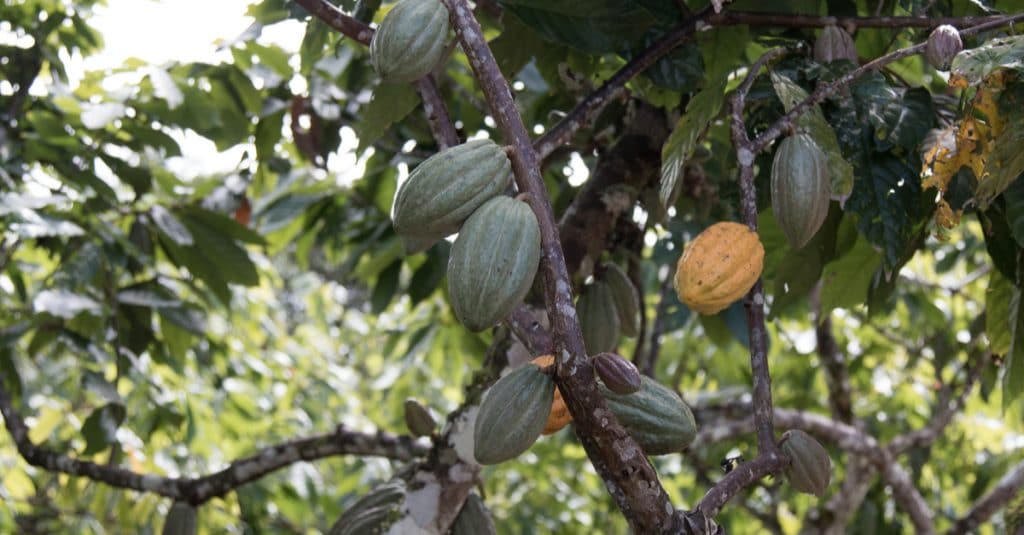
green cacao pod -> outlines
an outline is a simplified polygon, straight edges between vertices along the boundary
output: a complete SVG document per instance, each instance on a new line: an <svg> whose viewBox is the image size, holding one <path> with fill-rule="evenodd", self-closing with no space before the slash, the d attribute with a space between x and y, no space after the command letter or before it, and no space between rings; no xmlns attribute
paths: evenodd
<svg viewBox="0 0 1024 535"><path fill-rule="evenodd" d="M441 60L445 52L448 33L450 25L448 11L439 0L400 0L383 19L370 44L370 53L372 66L383 81L391 83L405 83L414 81L427 75Z"/></svg>
<svg viewBox="0 0 1024 535"><path fill-rule="evenodd" d="M481 498L476 493L470 493L465 502L450 530L450 535L496 535L496 528L490 512L486 507Z"/></svg>
<svg viewBox="0 0 1024 535"><path fill-rule="evenodd" d="M800 430L789 430L784 433L779 444L781 451L791 460L784 472L788 481L797 491L822 497L827 489L831 475L831 464L829 456L824 447L808 434Z"/></svg>
<svg viewBox="0 0 1024 535"><path fill-rule="evenodd" d="M641 389L634 393L626 395L614 393L604 385L599 383L599 387L604 395L609 407L621 423L648 455L662 455L681 451L696 438L696 424L692 413L689 408L675 392L644 376Z"/></svg>
<svg viewBox="0 0 1024 535"><path fill-rule="evenodd" d="M485 203L467 219L452 247L448 267L449 297L455 314L461 323L474 332L483 330L500 322L521 302L531 287L539 265L540 251L540 232L538 223L532 209L524 202L505 196L498 196Z"/></svg>
<svg viewBox="0 0 1024 535"><path fill-rule="evenodd" d="M587 353L593 355L598 353L614 351L617 347L620 334L620 326L619 313L615 303L615 298L611 288L607 283L597 280L584 288L576 304L578 315Z"/></svg>
<svg viewBox="0 0 1024 535"><path fill-rule="evenodd" d="M162 535L195 535L197 532L197 509L193 506L187 503L175 501L172 505L166 517L162 533Z"/></svg>
<svg viewBox="0 0 1024 535"><path fill-rule="evenodd" d="M491 140L475 140L441 151L419 164L400 188L395 199L393 213L393 225L396 232L402 239L407 255L425 250L442 238L457 232L465 220L487 201L503 193L510 184L510 164L505 151Z"/></svg>
<svg viewBox="0 0 1024 535"><path fill-rule="evenodd" d="M829 175L827 157L808 134L797 134L784 139L776 151L771 171L771 188L773 213L793 249L799 249L806 245L821 227L828 213L831 196L831 179Z"/></svg>
<svg viewBox="0 0 1024 535"><path fill-rule="evenodd" d="M640 325L640 314L641 300L637 289L624 271L617 264L607 264L602 278L611 288L620 322L621 333L628 337L635 337L639 335Z"/></svg>
<svg viewBox="0 0 1024 535"><path fill-rule="evenodd" d="M949 69L954 58L959 52L963 50L963 43L960 35L957 29L950 25L940 25L933 30L929 36L926 47L925 55L930 64L935 68L939 70L945 71Z"/></svg>
<svg viewBox="0 0 1024 535"><path fill-rule="evenodd" d="M851 35L843 29L835 25L829 25L824 27L815 43L813 52L815 60L821 63L828 63L839 60L847 60L857 64L858 60L856 47Z"/></svg>
<svg viewBox="0 0 1024 535"><path fill-rule="evenodd" d="M436 428L436 422L429 410L417 400L411 398L404 401L404 416L407 427L413 435L419 437L432 435Z"/></svg>
<svg viewBox="0 0 1024 535"><path fill-rule="evenodd" d="M631 394L638 391L642 388L642 380L641 375L633 363L614 353L599 353L594 358L594 367L597 375L608 389L617 394Z"/></svg>
<svg viewBox="0 0 1024 535"><path fill-rule="evenodd" d="M527 450L540 435L546 424L554 398L555 383L535 364L525 364L499 379L488 391L482 401L474 426L474 456L480 464L497 464L514 458Z"/></svg>
<svg viewBox="0 0 1024 535"><path fill-rule="evenodd" d="M396 479L377 486L358 500L343 513L329 530L329 535L366 535L382 533L386 532L387 528L401 517L401 507L405 499L406 489L404 482Z"/></svg>

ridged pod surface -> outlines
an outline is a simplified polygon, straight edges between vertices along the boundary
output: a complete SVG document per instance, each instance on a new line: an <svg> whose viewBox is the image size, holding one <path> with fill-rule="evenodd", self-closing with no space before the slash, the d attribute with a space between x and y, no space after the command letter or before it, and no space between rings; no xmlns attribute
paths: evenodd
<svg viewBox="0 0 1024 535"><path fill-rule="evenodd" d="M648 455L662 455L681 451L696 438L696 424L691 410L676 393L645 376L642 380L642 389L632 394L616 394L599 382L599 387L610 408L620 422Z"/></svg>
<svg viewBox="0 0 1024 535"><path fill-rule="evenodd" d="M925 55L931 65L939 70L945 71L949 69L954 58L959 52L963 50L963 44L962 39L957 29L950 25L940 25L930 33L926 46Z"/></svg>
<svg viewBox="0 0 1024 535"><path fill-rule="evenodd" d="M486 507L481 498L476 493L470 493L465 500L464 504L450 530L450 535L495 535L497 532L493 519L490 512Z"/></svg>
<svg viewBox="0 0 1024 535"><path fill-rule="evenodd" d="M611 288L618 313L620 322L621 334L628 337L635 337L639 335L640 325L640 310L641 306L639 292L627 275L617 264L607 264L602 278Z"/></svg>
<svg viewBox="0 0 1024 535"><path fill-rule="evenodd" d="M404 501L406 490L404 482L396 479L379 485L357 501L342 514L331 528L327 535L364 535L374 533L382 533L401 516L400 507Z"/></svg>
<svg viewBox="0 0 1024 535"><path fill-rule="evenodd" d="M572 421L572 417L557 386L556 386L551 407L542 435L550 435L562 429ZM538 366L546 372L554 363L554 355L545 355L534 359L530 362Z"/></svg>
<svg viewBox="0 0 1024 535"><path fill-rule="evenodd" d="M836 25L828 25L823 28L818 38L815 42L813 51L815 60L821 63L827 63L838 60L847 60L857 64L858 60L856 47L851 35L843 29Z"/></svg>
<svg viewBox="0 0 1024 535"><path fill-rule="evenodd" d="M674 280L675 289L680 300L690 308L704 315L714 314L724 309L747 293L760 276L763 269L764 249L756 233L744 225L731 222L719 222L707 228L687 245L677 264L677 269Z"/></svg>
<svg viewBox="0 0 1024 535"><path fill-rule="evenodd" d="M785 475L791 486L798 491L820 497L824 495L830 482L831 472L831 463L827 451L824 447L808 434L800 430L790 430L785 432L780 440L780 449L791 460L784 471Z"/></svg>
<svg viewBox="0 0 1024 535"><path fill-rule="evenodd" d="M822 226L828 214L831 197L831 179L829 174L827 157L810 136L805 134L796 134L783 140L776 151L771 171L771 188L773 213L793 249L799 249L805 246Z"/></svg>
<svg viewBox="0 0 1024 535"><path fill-rule="evenodd" d="M544 429L553 401L555 385L551 378L534 364L526 364L504 376L492 385L484 397L475 421L474 434L474 456L480 464L497 464L514 458L529 449Z"/></svg>
<svg viewBox="0 0 1024 535"><path fill-rule="evenodd" d="M382 80L391 83L405 83L414 81L428 74L441 60L445 52L450 25L448 11L439 0L400 0L383 19L370 44L371 64Z"/></svg>
<svg viewBox="0 0 1024 535"><path fill-rule="evenodd" d="M463 325L475 332L488 328L502 321L523 299L531 287L539 265L540 253L540 232L538 223L532 210L526 203L509 197L498 196L485 203L467 219L452 247L448 267L449 298L456 316Z"/></svg>
<svg viewBox="0 0 1024 535"><path fill-rule="evenodd" d="M184 502L175 501L172 505L166 517L162 533L162 535L195 535L197 532L197 509L193 506Z"/></svg>
<svg viewBox="0 0 1024 535"><path fill-rule="evenodd" d="M618 310L615 303L615 298L611 288L607 283L598 280L585 287L578 299L576 305L586 350L589 355L594 355L598 353L614 351L617 347L620 334L620 323Z"/></svg>
<svg viewBox="0 0 1024 535"><path fill-rule="evenodd" d="M442 238L457 232L466 219L487 201L503 193L510 184L511 164L504 150L491 140L475 140L442 151L432 156L416 167L399 189L394 203L393 224L395 231L402 239L407 255L425 250Z"/></svg>
<svg viewBox="0 0 1024 535"><path fill-rule="evenodd" d="M608 389L617 394L631 394L640 390L643 386L642 377L634 364L614 353L601 353L593 357L593 363L596 374Z"/></svg>

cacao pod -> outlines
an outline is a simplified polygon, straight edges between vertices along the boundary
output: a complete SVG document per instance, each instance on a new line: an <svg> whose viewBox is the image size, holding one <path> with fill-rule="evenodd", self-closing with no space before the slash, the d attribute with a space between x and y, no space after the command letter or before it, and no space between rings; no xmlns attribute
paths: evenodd
<svg viewBox="0 0 1024 535"><path fill-rule="evenodd" d="M782 452L791 460L784 472L788 481L797 491L814 495L820 498L825 494L831 477L831 464L829 456L824 447L808 434L800 430L789 430L783 434L779 445Z"/></svg>
<svg viewBox="0 0 1024 535"><path fill-rule="evenodd" d="M933 30L929 36L926 47L925 55L930 64L935 68L939 70L945 71L949 69L954 58L957 54L963 50L963 43L960 35L957 29L950 25L940 25Z"/></svg>
<svg viewBox="0 0 1024 535"><path fill-rule="evenodd" d="M635 337L639 335L640 325L640 314L641 300L637 289L624 271L617 264L607 264L602 278L611 288L620 322L621 333L628 337Z"/></svg>
<svg viewBox="0 0 1024 535"><path fill-rule="evenodd" d="M572 417L557 386L556 387L551 407L542 435L550 435L564 428L568 423L572 421ZM533 359L531 363L537 365L546 373L550 367L554 365L554 356L550 355L545 355Z"/></svg>
<svg viewBox="0 0 1024 535"><path fill-rule="evenodd" d="M386 15L374 35L370 45L370 57L374 69L383 81L391 83L408 83L424 77L439 63L446 51L446 43L450 25L448 11L439 0L401 0Z"/></svg>
<svg viewBox="0 0 1024 535"><path fill-rule="evenodd" d="M612 290L608 284L599 280L585 287L577 301L576 307L587 353L591 355L603 352L613 351L617 348L620 332L620 324L619 315Z"/></svg>
<svg viewBox="0 0 1024 535"><path fill-rule="evenodd" d="M526 364L504 376L492 385L483 399L476 418L474 430L474 456L480 464L495 464L515 458L529 448L543 431L553 402L555 386L551 378L536 365Z"/></svg>
<svg viewBox="0 0 1024 535"><path fill-rule="evenodd" d="M496 535L497 531L492 517L490 512L486 507L481 498L476 493L472 493L467 496L464 504L450 530L450 535Z"/></svg>
<svg viewBox="0 0 1024 535"><path fill-rule="evenodd" d="M808 243L822 226L828 214L831 196L831 179L829 174L827 157L810 136L805 134L796 134L783 140L776 151L771 170L771 189L773 213L793 249L800 249Z"/></svg>
<svg viewBox="0 0 1024 535"><path fill-rule="evenodd" d="M418 165L399 189L394 202L393 225L396 232L401 238L407 255L425 250L442 238L457 232L465 220L485 202L503 193L510 184L510 163L503 149L490 140L475 140L439 152Z"/></svg>
<svg viewBox="0 0 1024 535"><path fill-rule="evenodd" d="M639 391L642 386L641 375L633 363L614 353L600 353L594 357L594 367L598 376L607 388L617 394L629 394Z"/></svg>
<svg viewBox="0 0 1024 535"><path fill-rule="evenodd" d="M644 376L641 389L635 393L623 395L614 393L604 385L599 383L599 387L606 400L608 405L619 421L642 448L647 455L660 455L679 452L691 443L696 437L696 424L692 413L689 408L675 392Z"/></svg>
<svg viewBox="0 0 1024 535"><path fill-rule="evenodd" d="M814 45L813 51L815 60L821 63L828 63L839 60L847 60L856 64L858 61L856 47L851 35L846 31L836 25L828 25L823 28Z"/></svg>
<svg viewBox="0 0 1024 535"><path fill-rule="evenodd" d="M187 503L176 501L175 500L167 514L162 532L162 535L195 535L197 532L197 509L193 506Z"/></svg>
<svg viewBox="0 0 1024 535"><path fill-rule="evenodd" d="M540 232L538 223L532 209L524 202L505 196L499 196L488 201L467 219L452 247L447 271L450 302L459 321L472 331L477 332L499 323L521 302L531 288L539 265L540 253Z"/></svg>
<svg viewBox="0 0 1024 535"><path fill-rule="evenodd" d="M401 507L405 499L406 487L402 480L397 479L379 485L358 500L341 515L329 530L328 535L364 535L374 533L384 533L388 527L401 517Z"/></svg>
<svg viewBox="0 0 1024 535"><path fill-rule="evenodd" d="M747 293L760 276L763 268L764 249L756 233L744 225L731 222L721 222L708 227L687 245L677 264L674 285L678 296L683 303L699 313L707 315L714 314L724 309Z"/></svg>
<svg viewBox="0 0 1024 535"><path fill-rule="evenodd" d="M413 436L419 437L432 435L436 427L436 422L429 410L417 400L410 398L405 400L404 405L404 416L407 427Z"/></svg>

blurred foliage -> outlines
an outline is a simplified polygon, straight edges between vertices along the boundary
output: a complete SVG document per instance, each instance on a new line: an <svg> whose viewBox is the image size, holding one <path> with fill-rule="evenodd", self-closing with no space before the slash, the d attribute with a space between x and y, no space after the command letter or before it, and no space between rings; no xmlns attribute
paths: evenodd
<svg viewBox="0 0 1024 535"><path fill-rule="evenodd" d="M135 59L118 68L69 78L70 64L103 48L103 38L88 25L95 0L14 0L0 8L0 378L30 422L32 440L68 455L170 476L206 474L263 446L344 426L403 433L402 402L415 396L440 414L456 408L491 339L458 326L445 302L448 244L405 258L388 218L398 180L437 148L411 88L377 86L365 48L310 20L298 51L261 40L262 29L307 16L288 0L259 0L249 6L252 28L225 44L227 62L151 65ZM820 304L834 316L836 338L849 364L855 412L881 441L929 423L944 388L961 384L970 362L990 352L997 356L964 410L936 445L902 457L943 526L1024 457L1019 395L1024 391L1024 315L1020 314L1024 207L1019 150L1022 41L991 33L967 40L972 51L954 63L956 88L916 56L897 62L821 104L803 127L835 135L828 149L832 163L854 177L817 237L801 251L790 250L768 207L769 150L757 159L770 320L771 362L776 406L827 412L826 378L815 348L812 290L821 280ZM718 112L735 71L771 46L814 40L814 29L738 28L717 29L670 54L628 85L631 93L680 119L665 151L669 219L656 222L659 205L649 202L641 277L648 320L660 309L665 323L656 375L698 406L733 397L750 383L744 317L738 305L715 317L697 317L670 296L661 307L661 288L684 243L712 221L735 218L739 199L727 124ZM539 133L680 19L677 0L504 0L502 17L479 14L503 71L512 79L525 124ZM627 528L571 431L544 438L519 460L483 470L487 500L502 533L619 533ZM401 467L383 459L347 457L293 465L200 508L201 533L313 533L326 528L369 487ZM5 433L0 438L0 533L156 533L171 502L29 468ZM966 164L944 175L943 197L962 224L936 226L936 190L921 175L923 155L948 141L941 134L977 111L981 122L1006 117L990 144L1000 167L991 187ZM790 54L757 80L748 100L748 124L754 134L782 115L797 95L852 68L849 64L817 65L804 54ZM628 115L617 102L546 165L545 178L557 212L565 209L586 176L568 155L592 168ZM693 507L726 456L756 454L749 438L654 461L676 506ZM464 55L457 49L439 77L443 96L463 137L496 136ZM771 480L740 497L794 534L815 501ZM1021 0L925 2L881 2L880 15L960 16L1024 10ZM850 528L853 533L911 532L883 485L875 484ZM735 9L863 15L876 12L875 1L737 1ZM194 176L177 171L199 141L242 152L233 170ZM926 38L924 30L864 29L855 33L859 55L868 59ZM699 162L715 203L674 191L683 167L702 150L712 156ZM762 533L747 508L729 505L718 519L729 533ZM373 2L341 1L339 8L381 20ZM974 95L993 89L999 76L995 107L978 108ZM832 449L840 481L847 456ZM619 352L631 356L636 341L624 340ZM1002 530L1000 516L983 533Z"/></svg>

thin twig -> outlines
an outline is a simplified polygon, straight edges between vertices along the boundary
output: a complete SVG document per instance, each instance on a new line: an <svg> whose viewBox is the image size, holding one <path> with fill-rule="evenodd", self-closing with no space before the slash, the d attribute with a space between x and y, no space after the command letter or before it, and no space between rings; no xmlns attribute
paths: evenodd
<svg viewBox="0 0 1024 535"><path fill-rule="evenodd" d="M84 477L113 487L151 493L197 505L223 495L243 485L296 462L309 461L342 455L375 456L407 461L427 453L429 447L408 436L400 436L382 432L368 434L347 430L340 426L332 433L296 439L262 449L252 456L236 460L223 470L197 478L174 478L135 472L114 466L102 465L73 458L34 444L29 437L29 430L3 385L5 379L0 373L0 409L6 426L20 454L29 464L52 472Z"/></svg>
<svg viewBox="0 0 1024 535"><path fill-rule="evenodd" d="M586 97L567 115L533 144L542 160L547 158L554 150L571 140L578 130L584 125L591 123L606 104L621 94L627 82L634 78L684 42L693 34L698 23L713 13L709 6L666 34L660 39L631 60L611 77L599 88Z"/></svg>
<svg viewBox="0 0 1024 535"><path fill-rule="evenodd" d="M655 472L640 449L607 408L603 397L597 389L591 364L586 355L571 293L571 286L549 198L540 172L539 159L516 107L508 82L503 76L474 16L467 0L443 0L449 11L455 31L504 140L511 145L510 157L517 184L521 192L526 194L536 216L541 230L542 261L541 270L547 311L554 335L556 352L557 381L576 424L575 429L592 463L630 524L638 531L649 532L663 529L674 509Z"/></svg>
<svg viewBox="0 0 1024 535"><path fill-rule="evenodd" d="M955 535L972 532L990 518L993 514L1004 506L1015 497L1024 485L1024 463L1019 463L996 484L991 491L976 501L965 515L955 522L953 526L947 531L947 535Z"/></svg>
<svg viewBox="0 0 1024 535"><path fill-rule="evenodd" d="M767 359L767 335L765 323L763 283L759 277L743 302L747 321L753 389L753 404L755 420L757 425L758 450L761 455L773 453L777 451L772 420L771 380ZM746 131L743 116L746 96L762 67L773 59L787 52L786 48L775 48L764 53L750 68L745 79L731 98L731 135L740 169L741 211L743 221L752 231L757 232L757 198L753 165L758 149L754 149Z"/></svg>
<svg viewBox="0 0 1024 535"><path fill-rule="evenodd" d="M784 13L774 13L726 11L708 18L707 23L713 26L745 25L754 26L767 26L789 28L817 28L833 25L855 28L916 28L931 29L944 24L952 25L959 28L999 20L1001 16L938 17L884 16L861 17L855 16L819 16Z"/></svg>

